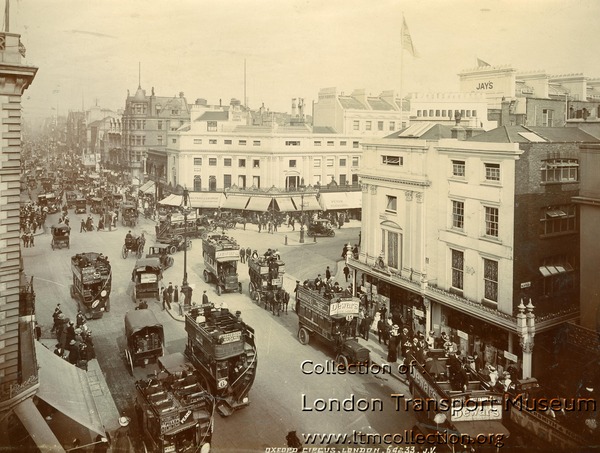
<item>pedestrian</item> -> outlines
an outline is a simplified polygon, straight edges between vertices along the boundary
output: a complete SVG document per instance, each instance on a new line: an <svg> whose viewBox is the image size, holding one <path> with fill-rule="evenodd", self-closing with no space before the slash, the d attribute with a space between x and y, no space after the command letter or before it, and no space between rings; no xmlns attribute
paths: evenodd
<svg viewBox="0 0 600 453"><path fill-rule="evenodd" d="M120 426L115 432L113 437L114 441L111 447L111 452L125 453L129 453L134 451L133 446L131 440L129 436L129 424L131 420L129 417L121 416L118 421Z"/></svg>
<svg viewBox="0 0 600 453"><path fill-rule="evenodd" d="M51 332L53 332L57 331L57 327L59 323L59 315L62 314L61 307L60 309L60 304L57 304L57 305L52 316L54 322Z"/></svg>
<svg viewBox="0 0 600 453"><path fill-rule="evenodd" d="M65 330L66 337L65 340L65 344L70 344L70 342L76 338L74 322L70 321L67 326Z"/></svg>
<svg viewBox="0 0 600 453"><path fill-rule="evenodd" d="M300 281L296 280L296 285L294 289L295 297L295 312L298 313L299 306L298 293L300 286Z"/></svg>
<svg viewBox="0 0 600 453"><path fill-rule="evenodd" d="M295 222L294 217L290 215L289 221L288 224L292 229L292 231L295 231Z"/></svg>
<svg viewBox="0 0 600 453"><path fill-rule="evenodd" d="M342 251L341 256L344 260L346 260L347 250L347 245L349 244L344 244Z"/></svg>
<svg viewBox="0 0 600 453"><path fill-rule="evenodd" d="M377 324L378 339L378 343L381 343L383 341L384 346L385 344L386 346L389 340L389 332L387 324L384 319L380 317Z"/></svg>
<svg viewBox="0 0 600 453"><path fill-rule="evenodd" d="M325 272L326 281L330 280L331 278L331 273L330 268L328 265Z"/></svg>
<svg viewBox="0 0 600 453"><path fill-rule="evenodd" d="M35 325L35 331L36 339L39 341L41 337L41 327L36 320Z"/></svg>
<svg viewBox="0 0 600 453"><path fill-rule="evenodd" d="M174 289L172 283L173 282L169 282L169 285L167 289L168 294L168 298L169 304L173 301L173 295ZM170 306L169 307L170 309Z"/></svg>
<svg viewBox="0 0 600 453"><path fill-rule="evenodd" d="M245 257L247 263L250 259L252 252L250 247L247 247L245 251Z"/></svg>
<svg viewBox="0 0 600 453"><path fill-rule="evenodd" d="M203 291L202 300L202 305L209 305L210 303L208 297L207 293L206 295L206 290Z"/></svg>
<svg viewBox="0 0 600 453"><path fill-rule="evenodd" d="M34 237L33 233L30 232L28 235L29 237L29 243L30 247L34 247L35 246L34 243Z"/></svg>
<svg viewBox="0 0 600 453"><path fill-rule="evenodd" d="M164 287L163 290L162 294L163 300L163 311L166 310L167 306L170 310L171 308L170 302L169 298L169 295L167 287Z"/></svg>
<svg viewBox="0 0 600 453"><path fill-rule="evenodd" d="M346 264L343 269L343 272L345 276L345 281L348 282L349 278L350 270L348 266Z"/></svg>
<svg viewBox="0 0 600 453"><path fill-rule="evenodd" d="M67 349L69 353L68 360L70 364L76 365L80 359L80 355L78 342L74 339L72 339L69 343Z"/></svg>
<svg viewBox="0 0 600 453"><path fill-rule="evenodd" d="M82 217L80 224L80 233L82 232L86 232L86 224L83 218Z"/></svg>
<svg viewBox="0 0 600 453"><path fill-rule="evenodd" d="M173 302L175 303L179 303L179 290L177 285L175 285L173 293Z"/></svg>
<svg viewBox="0 0 600 453"><path fill-rule="evenodd" d="M240 252L239 253L240 257L240 261L241 263L245 263L245 250L244 248L240 248Z"/></svg>
<svg viewBox="0 0 600 453"><path fill-rule="evenodd" d="M283 303L285 312L287 313L288 309L289 299L290 301L290 296L289 292L285 291L283 293Z"/></svg>
<svg viewBox="0 0 600 453"><path fill-rule="evenodd" d="M28 246L28 237L27 233L23 233L23 235L21 236L23 243L23 245L26 249Z"/></svg>

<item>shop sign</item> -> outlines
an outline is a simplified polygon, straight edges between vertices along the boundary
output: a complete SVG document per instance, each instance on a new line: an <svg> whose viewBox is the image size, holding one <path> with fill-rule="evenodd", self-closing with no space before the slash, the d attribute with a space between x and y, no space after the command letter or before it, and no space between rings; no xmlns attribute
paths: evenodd
<svg viewBox="0 0 600 453"><path fill-rule="evenodd" d="M353 299L343 299L341 298L336 301L331 303L329 307L329 314L333 316L334 315L344 315L342 316L351 315L358 315L360 303L359 300Z"/></svg>
<svg viewBox="0 0 600 453"><path fill-rule="evenodd" d="M531 287L531 281L527 281L529 282L524 282L520 284L520 288L522 289Z"/></svg>
<svg viewBox="0 0 600 453"><path fill-rule="evenodd" d="M518 363L518 359L517 355L514 354L507 351L504 351L504 356L505 358L510 360L516 363L517 361Z"/></svg>
<svg viewBox="0 0 600 453"><path fill-rule="evenodd" d="M413 311L414 315L418 317L424 318L425 317L425 313L422 310L414 308Z"/></svg>
<svg viewBox="0 0 600 453"><path fill-rule="evenodd" d="M220 259L230 257L238 257L239 255L239 249L235 249L237 250L226 250L216 251L215 254L215 259Z"/></svg>
<svg viewBox="0 0 600 453"><path fill-rule="evenodd" d="M467 333L457 329L457 333L458 337L464 339L464 340L468 340L468 335Z"/></svg>

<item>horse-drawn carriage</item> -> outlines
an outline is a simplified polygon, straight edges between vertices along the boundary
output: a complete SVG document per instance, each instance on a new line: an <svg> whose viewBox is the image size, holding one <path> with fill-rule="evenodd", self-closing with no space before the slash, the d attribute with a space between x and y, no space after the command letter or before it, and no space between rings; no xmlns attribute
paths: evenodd
<svg viewBox="0 0 600 453"><path fill-rule="evenodd" d="M285 272L285 266L284 262L271 255L267 256L260 256L256 258L251 257L248 261L249 275L250 279L249 286L249 292L251 299L260 304L264 301L264 307L279 315L286 300L289 301L289 295L283 288L283 276Z"/></svg>
<svg viewBox="0 0 600 453"><path fill-rule="evenodd" d="M65 246L70 249L70 233L71 229L68 225L64 224L56 224L51 227L52 240L51 238L51 246L52 250Z"/></svg>
<svg viewBox="0 0 600 453"><path fill-rule="evenodd" d="M123 226L134 227L136 226L137 220L138 215L137 208L133 203L123 203L121 207L121 221Z"/></svg>
<svg viewBox="0 0 600 453"><path fill-rule="evenodd" d="M126 259L129 253L134 254L137 258L141 258L143 254L145 242L144 236L132 236L129 232L125 239L125 242L122 249L122 258Z"/></svg>
<svg viewBox="0 0 600 453"><path fill-rule="evenodd" d="M140 365L144 368L147 364L156 362L158 358L164 354L163 346L164 342L164 336L163 325L157 320L153 311L149 309L141 309L127 312L125 315L125 334L127 343L127 347L125 351L125 359L132 375L134 367Z"/></svg>

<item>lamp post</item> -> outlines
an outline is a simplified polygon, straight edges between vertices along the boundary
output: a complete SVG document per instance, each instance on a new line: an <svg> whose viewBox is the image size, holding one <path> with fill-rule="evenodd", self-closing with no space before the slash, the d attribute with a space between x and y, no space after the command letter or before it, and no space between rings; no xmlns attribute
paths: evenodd
<svg viewBox="0 0 600 453"><path fill-rule="evenodd" d="M188 283L187 266L187 249L188 245L187 228L187 220L192 208L189 204L189 193L186 187L185 189L184 187L183 194L181 210L183 214L184 218L184 271L182 284L181 289L184 295L184 305L189 305L191 302L192 290Z"/></svg>
<svg viewBox="0 0 600 453"><path fill-rule="evenodd" d="M300 236L299 243L304 243L304 194L305 188L300 188L301 194L301 213L300 224L301 222L300 231Z"/></svg>

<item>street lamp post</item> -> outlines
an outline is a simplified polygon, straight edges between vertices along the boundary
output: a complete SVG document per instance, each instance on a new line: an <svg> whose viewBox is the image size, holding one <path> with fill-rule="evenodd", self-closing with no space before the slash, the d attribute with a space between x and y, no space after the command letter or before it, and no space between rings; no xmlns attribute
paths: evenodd
<svg viewBox="0 0 600 453"><path fill-rule="evenodd" d="M299 243L304 243L304 188L301 188L301 213L300 224L301 222L300 231L300 236Z"/></svg>
<svg viewBox="0 0 600 453"><path fill-rule="evenodd" d="M184 218L184 271L182 284L181 289L184 295L184 305L189 305L191 302L192 290L188 283L187 266L187 250L188 246L187 227L187 222L188 216L192 209L189 203L189 193L186 187L183 192L183 197L182 202L183 204L181 208Z"/></svg>

